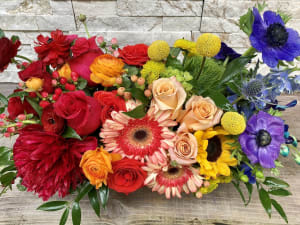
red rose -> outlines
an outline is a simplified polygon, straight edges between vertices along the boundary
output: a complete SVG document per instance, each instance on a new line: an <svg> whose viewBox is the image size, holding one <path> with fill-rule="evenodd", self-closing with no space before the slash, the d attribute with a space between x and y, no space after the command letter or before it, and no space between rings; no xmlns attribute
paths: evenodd
<svg viewBox="0 0 300 225"><path fill-rule="evenodd" d="M79 135L84 136L89 134L95 131L99 127L101 123L100 116L98 113L101 109L100 105L97 100L89 96L86 96L83 91L73 91L75 92L70 92L62 94L58 100L58 101L54 103L54 109L56 114L61 117L67 120L67 124L76 131Z"/></svg>
<svg viewBox="0 0 300 225"><path fill-rule="evenodd" d="M97 148L97 139L94 137L88 137L82 141L74 139L65 139L58 135L50 132L41 131L42 127L37 125L33 126L29 125L25 129L21 130L20 134L13 148L13 158L18 172L17 176L22 178L22 184L26 187L28 191L33 191L39 194L44 200L47 200L58 191L59 196L63 197L69 194L70 190L75 189L78 184L84 180L84 177L79 166L80 161L83 153L88 150Z"/></svg>
<svg viewBox="0 0 300 225"><path fill-rule="evenodd" d="M43 127L46 132L52 132L57 134L61 134L63 132L65 125L65 120L57 115L54 111L54 109L53 104L51 104L49 105L43 109L43 114L42 112L41 120Z"/></svg>
<svg viewBox="0 0 300 225"><path fill-rule="evenodd" d="M23 114L26 112L28 114L32 114L37 115L36 111L32 108L32 107L26 100L25 98L23 102L22 102L20 97L13 97L9 99L8 104L7 111L8 109L9 117L10 119L14 120L18 115ZM22 91L20 90L22 89L17 89L13 91L16 92Z"/></svg>
<svg viewBox="0 0 300 225"><path fill-rule="evenodd" d="M40 35L37 38L38 42L35 44L39 45L34 48L39 57L45 64L50 65L55 69L58 65L62 65L69 57L70 50L72 41L77 38L77 35L64 35L62 31L61 30L51 31L51 37Z"/></svg>
<svg viewBox="0 0 300 225"><path fill-rule="evenodd" d="M84 38L78 38L75 43L75 44L71 49L73 53L73 59L70 60L69 63L70 66L72 71L75 72L83 78L87 80L89 85L96 85L90 80L90 76L91 72L89 67L96 57L97 57L103 54L102 50L98 47L95 41L96 35L88 39Z"/></svg>
<svg viewBox="0 0 300 225"><path fill-rule="evenodd" d="M127 158L123 158L123 159L118 161L112 162L112 166L113 172L112 174L109 174L107 182L108 182L108 187L118 192L128 194L137 190L144 186L144 181L147 176L147 174L141 167L145 165L139 161L132 159Z"/></svg>
<svg viewBox="0 0 300 225"><path fill-rule="evenodd" d="M1 37L3 38L0 38L0 72L2 72L6 69L12 58L14 58L17 54L18 49L21 44L22 43L18 40L13 43L12 41L5 37Z"/></svg>
<svg viewBox="0 0 300 225"><path fill-rule="evenodd" d="M43 79L44 83L43 84L43 91L45 91L49 93L53 93L52 78L50 74L46 71L46 65L41 61L35 61L28 65L24 70L19 72L18 74L20 79L23 81L25 81L32 77L35 77Z"/></svg>
<svg viewBox="0 0 300 225"><path fill-rule="evenodd" d="M100 103L101 107L100 115L101 117L101 122L104 123L106 119L111 119L111 112L114 111L127 111L126 108L126 104L124 99L118 96L116 91L109 92L105 91L98 91L94 93L94 98Z"/></svg>
<svg viewBox="0 0 300 225"><path fill-rule="evenodd" d="M123 62L129 65L142 66L146 63L149 59L147 51L148 50L148 46L144 44L137 44L135 45L129 45L125 46L122 50L120 48L119 51L119 58L122 58Z"/></svg>

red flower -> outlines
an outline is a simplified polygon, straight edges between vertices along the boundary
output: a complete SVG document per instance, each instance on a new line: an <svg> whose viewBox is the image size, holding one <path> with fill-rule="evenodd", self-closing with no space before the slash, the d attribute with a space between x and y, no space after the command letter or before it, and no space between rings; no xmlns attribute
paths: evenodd
<svg viewBox="0 0 300 225"><path fill-rule="evenodd" d="M14 120L18 115L23 114L26 112L28 114L32 114L37 115L37 113L32 107L26 100L25 98L23 102L22 102L20 97L13 97L9 99L8 104L7 111L8 109L9 117L10 119ZM22 91L20 90L22 89L17 89L13 91L16 92Z"/></svg>
<svg viewBox="0 0 300 225"><path fill-rule="evenodd" d="M87 135L93 132L98 128L99 128L101 123L100 118L100 114L94 113L100 111L101 109L100 105L97 100L89 96L86 96L83 91L73 91L75 92L70 92L62 94L58 100L54 105L55 113L59 116L67 120L67 124L77 132L81 136Z"/></svg>
<svg viewBox="0 0 300 225"><path fill-rule="evenodd" d="M127 65L143 66L149 59L147 51L148 50L148 46L144 44L137 44L135 45L129 45L125 46L122 50L120 48L119 51L119 58L122 58L124 63L129 64Z"/></svg>
<svg viewBox="0 0 300 225"><path fill-rule="evenodd" d="M147 177L147 173L141 167L145 165L139 161L132 159L127 158L123 158L123 159L118 161L112 162L113 173L108 175L108 187L118 192L128 194L137 190L144 186L144 181Z"/></svg>
<svg viewBox="0 0 300 225"><path fill-rule="evenodd" d="M75 72L83 78L87 80L89 85L96 85L90 80L90 76L91 72L89 67L96 57L102 55L103 53L101 49L96 45L95 39L96 37L95 36L88 39L84 38L78 38L75 43L75 44L71 49L73 53L74 58L69 61L69 65L70 65L72 71Z"/></svg>
<svg viewBox="0 0 300 225"><path fill-rule="evenodd" d="M13 43L12 41L5 37L1 37L3 38L0 38L0 72L2 72L6 69L12 58L14 58L17 54L18 49L21 44L22 43L18 40Z"/></svg>
<svg viewBox="0 0 300 225"><path fill-rule="evenodd" d="M43 109L41 120L44 130L44 131L48 132L52 132L57 134L61 134L63 132L65 125L65 120L57 115L54 111L54 109L53 104L51 104L49 105Z"/></svg>
<svg viewBox="0 0 300 225"><path fill-rule="evenodd" d="M84 177L79 166L82 154L86 151L97 147L97 140L93 137L88 137L82 141L74 139L65 139L58 135L53 133L41 131L42 128L37 126L28 126L22 130L13 148L13 157L18 173L17 175L22 178L22 184L26 187L28 191L33 191L37 193L46 201L58 191L59 196L63 197L69 194L70 190L76 188L77 184L83 181Z"/></svg>
<svg viewBox="0 0 300 225"><path fill-rule="evenodd" d="M118 96L116 91L109 92L105 91L98 91L94 93L94 98L100 103L101 107L100 115L101 119L101 122L104 123L106 119L111 119L111 112L114 111L127 111L126 108L126 104L124 99Z"/></svg>
<svg viewBox="0 0 300 225"><path fill-rule="evenodd" d="M69 57L70 50L72 41L77 38L77 35L64 35L62 31L61 30L51 31L51 37L40 35L37 38L38 42L36 44L40 45L34 48L39 57L42 61L48 65L51 65L55 69L58 65L62 65Z"/></svg>
<svg viewBox="0 0 300 225"><path fill-rule="evenodd" d="M35 61L28 65L24 70L19 72L18 74L20 79L23 81L25 81L32 77L35 77L40 78L44 80L43 87L43 91L50 93L53 93L52 79L50 74L46 71L46 65L41 61Z"/></svg>

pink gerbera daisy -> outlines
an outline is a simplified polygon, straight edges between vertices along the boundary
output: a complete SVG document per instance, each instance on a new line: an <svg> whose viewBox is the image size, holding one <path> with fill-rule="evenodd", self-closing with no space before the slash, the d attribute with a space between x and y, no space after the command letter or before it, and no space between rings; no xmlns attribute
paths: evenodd
<svg viewBox="0 0 300 225"><path fill-rule="evenodd" d="M166 150L174 147L174 141L175 133L169 130L169 127L175 126L177 123L170 119L171 112L166 111L154 112L154 108L152 106L146 116L140 119L131 118L120 112L113 111L111 114L112 119L107 119L103 125L100 135L103 139L106 150L121 154L124 157L132 158L143 162L146 160L156 164L159 163L163 165L167 163L166 156L167 158Z"/></svg>
<svg viewBox="0 0 300 225"><path fill-rule="evenodd" d="M198 170L190 166L185 166L177 167L169 165L165 166L156 165L148 162L146 167L143 167L144 170L148 172L148 176L145 181L144 184L153 189L151 191L156 191L160 194L165 193L166 198L169 199L172 197L178 196L176 197L181 198L181 194L182 190L187 194L191 192L195 193L203 184L203 178L199 175Z"/></svg>

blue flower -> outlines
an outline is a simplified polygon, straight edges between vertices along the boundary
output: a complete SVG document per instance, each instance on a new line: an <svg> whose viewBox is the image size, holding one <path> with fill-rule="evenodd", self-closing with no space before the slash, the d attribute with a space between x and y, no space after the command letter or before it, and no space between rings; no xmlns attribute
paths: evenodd
<svg viewBox="0 0 300 225"><path fill-rule="evenodd" d="M231 48L227 46L223 41L221 44L221 48L219 52L214 58L220 60L225 61L228 56L229 58L229 62L236 58L240 57L241 55L236 52Z"/></svg>
<svg viewBox="0 0 300 225"><path fill-rule="evenodd" d="M254 175L253 177L252 170L247 164L243 163L240 165L242 171L243 171L245 175L249 178L249 182L250 184L254 184L256 183L256 179Z"/></svg>
<svg viewBox="0 0 300 225"><path fill-rule="evenodd" d="M257 51L262 52L263 61L270 67L276 67L279 60L293 61L295 57L300 56L300 38L298 32L290 28L286 28L281 16L271 11L266 11L263 16L264 18L262 19L257 8L253 9L254 18L253 29L252 33L250 37L251 44Z"/></svg>

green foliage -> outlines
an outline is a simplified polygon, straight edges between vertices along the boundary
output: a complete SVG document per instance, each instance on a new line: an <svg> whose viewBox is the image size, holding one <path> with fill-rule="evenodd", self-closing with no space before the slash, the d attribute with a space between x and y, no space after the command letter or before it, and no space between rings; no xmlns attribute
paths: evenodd
<svg viewBox="0 0 300 225"><path fill-rule="evenodd" d="M13 35L11 38L12 42L15 43L16 43L16 41L20 40L18 36Z"/></svg>
<svg viewBox="0 0 300 225"><path fill-rule="evenodd" d="M287 24L292 18L292 16L291 15L284 12L280 10L277 11L277 12L281 17L284 23Z"/></svg>
<svg viewBox="0 0 300 225"><path fill-rule="evenodd" d="M77 88L80 90L84 90L82 89L86 88L88 82L87 81L87 80L80 77L77 82Z"/></svg>
<svg viewBox="0 0 300 225"><path fill-rule="evenodd" d="M134 98L140 101L145 105L148 105L149 101L149 99L144 95L144 91L138 88L132 88L127 90L130 92L131 92L133 98Z"/></svg>
<svg viewBox="0 0 300 225"><path fill-rule="evenodd" d="M41 205L37 208L37 210L50 211L57 211L65 208L68 204L68 202L66 201L50 201L48 202L47 202Z"/></svg>
<svg viewBox="0 0 300 225"><path fill-rule="evenodd" d="M0 92L0 105L3 106L7 106L8 105L8 101L6 97L2 94Z"/></svg>
<svg viewBox="0 0 300 225"><path fill-rule="evenodd" d="M249 36L251 35L252 31L252 26L254 21L254 17L253 13L251 9L248 9L248 12L244 15L240 17L239 22L240 29L244 32Z"/></svg>
<svg viewBox="0 0 300 225"><path fill-rule="evenodd" d="M127 112L122 112L126 115L133 118L140 119L138 118L143 118L146 114L145 105L142 104L142 105L137 106L136 108L132 110Z"/></svg>
<svg viewBox="0 0 300 225"><path fill-rule="evenodd" d="M4 31L0 28L0 38L5 37L5 35Z"/></svg>
<svg viewBox="0 0 300 225"><path fill-rule="evenodd" d="M177 58L181 51L181 49L179 48L172 47L170 50L170 56L174 58Z"/></svg>
<svg viewBox="0 0 300 225"><path fill-rule="evenodd" d="M264 188L260 188L259 191L259 196L261 203L263 206L269 217L271 217L272 210L271 205L271 201L270 197L268 193Z"/></svg>
<svg viewBox="0 0 300 225"><path fill-rule="evenodd" d="M28 92L24 91L18 91L20 92L15 92L11 94L6 98L8 99L14 97L20 97L22 102L23 102L25 97L28 96Z"/></svg>
<svg viewBox="0 0 300 225"><path fill-rule="evenodd" d="M101 204L103 208L107 208L106 207L108 201L109 195L109 190L108 186L102 185L103 186L99 188L98 193L99 197L101 201Z"/></svg>
<svg viewBox="0 0 300 225"><path fill-rule="evenodd" d="M286 215L282 207L281 206L276 200L272 199L271 198L271 203L272 205L280 215L285 221L287 224L288 222L288 220Z"/></svg>
<svg viewBox="0 0 300 225"><path fill-rule="evenodd" d="M167 67L171 67L175 68L179 70L183 70L183 66L181 62L176 58L175 58L170 55L167 57L166 66Z"/></svg>
<svg viewBox="0 0 300 225"><path fill-rule="evenodd" d="M137 67L133 66L126 65L124 68L127 69L127 74L130 76L134 75L138 75L139 73L139 69Z"/></svg>
<svg viewBox="0 0 300 225"><path fill-rule="evenodd" d="M272 188L288 188L289 186L289 184L282 180L274 177L266 177L265 182L264 180L263 184L268 186Z"/></svg>
<svg viewBox="0 0 300 225"><path fill-rule="evenodd" d="M65 225L68 219L70 209L68 208L66 208L61 217L59 225Z"/></svg>
<svg viewBox="0 0 300 225"><path fill-rule="evenodd" d="M75 197L75 202L78 202L87 194L93 189L93 186L88 182L83 183L80 187L79 189L78 187L78 194L76 198Z"/></svg>
<svg viewBox="0 0 300 225"><path fill-rule="evenodd" d="M80 225L81 223L81 210L80 206L78 202L74 202L72 208L72 219L73 225Z"/></svg>
<svg viewBox="0 0 300 225"><path fill-rule="evenodd" d="M92 189L88 194L89 200L92 207L97 216L100 217L100 206L98 197L96 189Z"/></svg>
<svg viewBox="0 0 300 225"><path fill-rule="evenodd" d="M74 138L79 140L83 140L81 138L74 129L68 126L67 126L62 135L62 137L67 138Z"/></svg>
<svg viewBox="0 0 300 225"><path fill-rule="evenodd" d="M220 92L216 90L210 90L206 92L205 91L204 96L209 96L215 103L218 107L223 109L227 111L234 111L233 107L232 106L226 97Z"/></svg>
<svg viewBox="0 0 300 225"><path fill-rule="evenodd" d="M38 101L36 101L31 98L26 98L27 101L38 114L40 118L42 115L42 107L40 107L38 103L36 102Z"/></svg>

